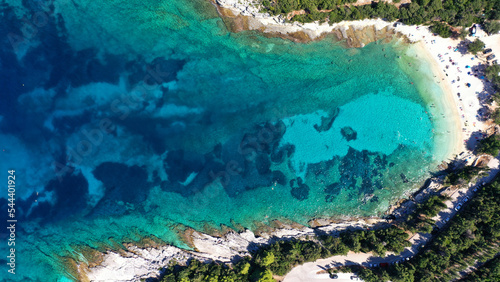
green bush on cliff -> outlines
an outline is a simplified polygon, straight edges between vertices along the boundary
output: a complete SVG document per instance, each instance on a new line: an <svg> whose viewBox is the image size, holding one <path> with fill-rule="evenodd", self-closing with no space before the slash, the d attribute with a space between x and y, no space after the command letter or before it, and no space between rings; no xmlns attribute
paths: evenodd
<svg viewBox="0 0 500 282"><path fill-rule="evenodd" d="M480 153L488 154L493 156L495 157L499 154L500 146L500 138L498 135L494 134L490 136L481 140L479 143L477 150Z"/></svg>
<svg viewBox="0 0 500 282"><path fill-rule="evenodd" d="M471 180L485 171L485 169L480 167L468 166L466 166L456 171L451 172L445 177L444 182L445 185L456 185L468 183Z"/></svg>
<svg viewBox="0 0 500 282"><path fill-rule="evenodd" d="M258 282L273 282L277 281L273 279L272 273L269 269L265 269L258 273L258 278L255 280Z"/></svg>
<svg viewBox="0 0 500 282"><path fill-rule="evenodd" d="M256 263L264 267L268 266L274 262L275 260L274 252L266 251L261 254L257 255L256 260L255 258Z"/></svg>
<svg viewBox="0 0 500 282"><path fill-rule="evenodd" d="M339 22L345 20L354 20L370 18L380 18L392 21L398 19L407 24L430 24L434 21L441 21L443 24L436 27L434 32L442 36L448 37L452 35L450 28L445 25L468 27L473 23L479 23L489 18L484 24L486 32L491 33L499 32L500 25L496 20L500 18L499 7L498 0L469 0L451 1L431 0L421 0L413 1L409 4L400 5L398 10L394 4L389 4L383 1L373 2L365 5L353 6L348 4L356 2L355 0L276 0L272 1L268 0L262 0L263 10L275 15L278 14L288 14L293 11L304 11L306 14L296 15L291 21L310 22L328 19L330 23Z"/></svg>

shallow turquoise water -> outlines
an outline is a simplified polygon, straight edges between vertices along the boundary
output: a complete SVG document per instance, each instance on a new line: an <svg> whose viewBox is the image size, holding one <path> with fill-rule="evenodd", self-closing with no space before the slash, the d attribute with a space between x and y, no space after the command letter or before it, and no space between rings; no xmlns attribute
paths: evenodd
<svg viewBox="0 0 500 282"><path fill-rule="evenodd" d="M2 63L11 63L23 80L24 88L10 87L10 108L0 108L0 139L4 148L2 174L9 167L15 167L19 179L18 208L22 228L18 232L18 275L13 277L1 272L2 279L51 281L72 275L62 263L61 257L80 258L78 251L82 245L97 248L116 247L115 242L136 241L145 236L155 236L166 242L185 248L176 231L187 226L203 231L206 227L241 226L251 229L276 219L287 219L304 224L313 218L345 215L358 216L381 215L394 200L421 183L442 159L451 135L448 119L433 119L445 111L440 87L416 87L433 84L426 62L416 63L411 48L399 42L370 44L361 49L346 49L331 37L318 42L299 44L276 38L265 38L254 32L229 33L208 1L110 1L105 3L81 1L55 1L55 16L47 13L49 20L30 41L32 45L25 54L3 45ZM11 12L18 16L35 12L17 4ZM112 124L110 132L102 130L103 121ZM10 18L15 26L23 22Z"/></svg>

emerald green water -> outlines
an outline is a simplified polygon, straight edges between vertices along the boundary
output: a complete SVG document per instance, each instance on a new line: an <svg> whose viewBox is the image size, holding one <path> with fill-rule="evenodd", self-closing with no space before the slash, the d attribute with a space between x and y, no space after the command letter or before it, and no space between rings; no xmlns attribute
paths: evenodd
<svg viewBox="0 0 500 282"><path fill-rule="evenodd" d="M116 248L116 242L137 241L146 236L154 236L176 246L187 247L180 239L177 232L187 226L201 231L222 226L252 228L278 219L285 219L304 224L314 218L381 215L393 202L421 184L445 157L455 129L444 104L443 93L434 81L427 62L416 59L415 49L396 40L388 44L372 43L361 49L346 49L330 35L321 41L302 44L276 38L266 38L255 32L230 33L209 2L204 0L140 1L62 1L54 1L54 14L30 41L32 45L26 52L13 52L5 41L2 45L2 63L20 71L12 76L22 77L23 88L12 85L2 98L6 107L0 109L0 142L5 149L0 169L15 168L19 179L18 203L20 226L17 246L17 276L1 273L2 279L52 281L74 277L60 257L81 258L78 252L83 245L102 250L107 247ZM13 2L10 12L19 18L4 16L4 20L20 25L19 17L35 11ZM103 121L110 121L114 128L108 133L100 129ZM65 175L55 164L70 167Z"/></svg>

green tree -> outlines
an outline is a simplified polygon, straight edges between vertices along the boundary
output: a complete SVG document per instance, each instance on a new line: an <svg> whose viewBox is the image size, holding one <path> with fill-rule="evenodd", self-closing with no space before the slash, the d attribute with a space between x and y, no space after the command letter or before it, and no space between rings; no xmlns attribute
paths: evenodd
<svg viewBox="0 0 500 282"><path fill-rule="evenodd" d="M268 266L271 264L275 261L275 256L273 252L271 251L265 251L261 254L257 255L256 262L260 265L266 267L264 266Z"/></svg>
<svg viewBox="0 0 500 282"><path fill-rule="evenodd" d="M488 79L493 81L496 78L500 76L500 65L491 65L487 67L485 71L485 74Z"/></svg>
<svg viewBox="0 0 500 282"><path fill-rule="evenodd" d="M492 116L496 124L500 124L500 108L497 108L494 112Z"/></svg>
<svg viewBox="0 0 500 282"><path fill-rule="evenodd" d="M444 23L439 22L435 22L430 28L432 32L437 34L444 38L449 38L452 34L451 28L446 24Z"/></svg>
<svg viewBox="0 0 500 282"><path fill-rule="evenodd" d="M441 10L443 8L442 1L440 0L432 0L430 4L430 7L435 11Z"/></svg>
<svg viewBox="0 0 500 282"><path fill-rule="evenodd" d="M473 54L477 54L478 52L483 50L485 46L485 43L478 39L477 39L473 42L469 43L467 47L469 52Z"/></svg>
<svg viewBox="0 0 500 282"><path fill-rule="evenodd" d="M496 257L485 264L473 272L463 279L463 281L469 282L482 281L500 281L500 257Z"/></svg>
<svg viewBox="0 0 500 282"><path fill-rule="evenodd" d="M246 262L248 263L244 263L242 266L240 271L238 272L243 275L247 275L249 273L250 265L251 267L250 263Z"/></svg>
<svg viewBox="0 0 500 282"><path fill-rule="evenodd" d="M458 37L463 40L468 36L469 32L469 31L464 28L461 28L458 34Z"/></svg>
<svg viewBox="0 0 500 282"><path fill-rule="evenodd" d="M477 150L479 153L483 153L491 155L496 157L499 153L500 147L500 139L498 135L494 134L482 140L479 143Z"/></svg>
<svg viewBox="0 0 500 282"><path fill-rule="evenodd" d="M421 6L423 7L428 5L430 2L430 0L417 0L417 3Z"/></svg>
<svg viewBox="0 0 500 282"><path fill-rule="evenodd" d="M268 269L264 269L266 270L260 272L258 278L257 282L275 282L275 281L272 276L272 272Z"/></svg>
<svg viewBox="0 0 500 282"><path fill-rule="evenodd" d="M500 30L500 22L496 21L488 21L484 23L484 30L490 35L498 33Z"/></svg>

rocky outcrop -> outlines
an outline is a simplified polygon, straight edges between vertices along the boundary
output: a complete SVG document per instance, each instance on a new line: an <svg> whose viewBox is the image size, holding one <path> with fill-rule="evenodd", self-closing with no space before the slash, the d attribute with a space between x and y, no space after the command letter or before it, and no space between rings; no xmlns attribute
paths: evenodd
<svg viewBox="0 0 500 282"><path fill-rule="evenodd" d="M349 47L362 47L371 42L382 40L388 41L394 38L395 35L407 39L406 36L398 32L391 22L386 22L382 20L368 20L348 22L343 22L332 24L315 22L302 24L297 22L289 22L281 15L273 16L268 13L259 12L260 8L259 3L255 1L241 0L216 0L215 4L225 23L229 30L233 32L239 32L245 30L255 30L263 32L267 36L279 37L298 42L305 42L322 39L329 34L335 34L338 40L344 42Z"/></svg>
<svg viewBox="0 0 500 282"><path fill-rule="evenodd" d="M242 257L249 255L251 251L261 246L269 244L279 240L285 240L293 238L301 239L319 234L333 234L349 228L350 229L362 228L386 222L385 220L377 219L362 220L337 223L331 223L327 220L317 220L316 224L322 223L326 225L313 228L305 227L298 228L297 224L290 224L278 223L282 227L268 233L259 233L260 237L250 230L239 232L231 230L220 236L213 236L195 231L191 229L185 231L189 233L192 250L185 250L172 246L159 246L143 248L132 245L126 246L127 250L118 252L109 251L100 256L99 265L87 266L93 262L83 263L77 268L84 272L79 275L83 280L98 281L138 281L144 278L161 276L161 269L174 260L180 264L186 264L189 259L194 258L204 262L216 261L230 263Z"/></svg>

